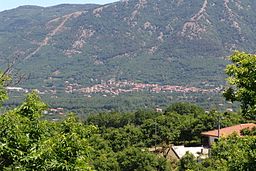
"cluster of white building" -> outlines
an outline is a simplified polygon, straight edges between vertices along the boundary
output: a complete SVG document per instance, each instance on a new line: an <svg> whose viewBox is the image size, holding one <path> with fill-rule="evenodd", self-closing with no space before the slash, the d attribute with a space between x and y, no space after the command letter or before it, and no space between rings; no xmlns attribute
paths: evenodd
<svg viewBox="0 0 256 171"><path fill-rule="evenodd" d="M66 85L66 91L67 93L78 92L86 94L99 93L103 93L116 95L124 93L134 92L143 91L148 91L157 93L162 92L176 92L187 93L196 92L196 93L200 92L204 93L211 92L218 92L219 90L218 88L210 89L205 89L193 87L179 86L171 85L167 85L151 84L137 83L130 81L119 81L109 80L105 82L102 81L100 84L96 84L92 86L86 87L81 87L75 84L70 84Z"/></svg>

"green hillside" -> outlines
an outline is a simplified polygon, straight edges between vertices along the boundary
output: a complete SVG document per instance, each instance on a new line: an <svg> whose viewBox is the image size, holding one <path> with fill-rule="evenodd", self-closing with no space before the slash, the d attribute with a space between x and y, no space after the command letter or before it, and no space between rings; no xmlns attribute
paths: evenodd
<svg viewBox="0 0 256 171"><path fill-rule="evenodd" d="M255 1L247 0L240 3L236 1L209 1L205 0L187 1L162 0L158 1L150 0L139 1L131 0L101 6L91 5L63 5L47 8L32 6L24 6L13 10L1 12L0 17L1 24L0 29L1 60L19 55L21 60L19 66L24 72L32 74L30 79L25 85L32 83L43 84L43 80L51 77L54 71L58 71L58 84L63 85L64 80L73 80L78 83L89 84L91 79L106 80L113 78L124 80L136 80L141 82L187 84L197 85L201 82L207 80L217 83L223 83L221 75L225 64L223 58L233 50L238 50L254 51L256 37L255 32L255 19L256 13L253 9L256 5Z"/></svg>

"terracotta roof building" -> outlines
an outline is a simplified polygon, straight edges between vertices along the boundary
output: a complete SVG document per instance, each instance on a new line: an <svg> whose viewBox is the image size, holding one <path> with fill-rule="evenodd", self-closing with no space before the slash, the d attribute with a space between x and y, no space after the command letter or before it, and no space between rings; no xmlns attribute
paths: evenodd
<svg viewBox="0 0 256 171"><path fill-rule="evenodd" d="M234 133L239 134L237 135L241 136L240 131L246 128L253 129L251 128L256 127L256 124L250 123L246 123L248 124L244 124L236 125L220 129L220 136L222 137L226 137ZM217 129L215 130L204 132L202 132L201 135L205 136L209 136L218 137L218 131Z"/></svg>
<svg viewBox="0 0 256 171"><path fill-rule="evenodd" d="M222 137L226 137L234 133L235 133L240 136L242 136L240 132L242 132L240 131L246 128L251 129L254 127L256 127L256 124L252 123L248 123L246 124L241 124L228 127L224 128L223 128L218 131L218 129L205 132L202 132L201 135L205 137L208 137L209 138L208 143L208 145L210 145L215 141L218 139L218 132L221 138Z"/></svg>

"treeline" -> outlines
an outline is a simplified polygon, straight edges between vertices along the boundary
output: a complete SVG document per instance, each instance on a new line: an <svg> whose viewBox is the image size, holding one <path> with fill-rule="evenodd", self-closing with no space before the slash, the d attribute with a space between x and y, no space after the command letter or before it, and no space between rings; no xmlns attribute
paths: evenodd
<svg viewBox="0 0 256 171"><path fill-rule="evenodd" d="M10 110L0 116L0 170L103 170L122 170L126 171L135 170L175 170L185 168L176 161L169 159L165 155L159 155L148 151L148 148L156 146L166 148L170 148L172 144L200 144L200 133L205 130L216 128L217 118L220 115L225 116L222 121L223 126L227 126L243 122L243 118L238 114L234 113L219 113L213 110L209 113L205 113L203 109L195 105L187 103L180 103L174 104L167 108L165 112L161 113L141 110L133 113L102 113L90 116L86 122L81 122L72 114L64 120L59 122L54 122L41 119L42 113L47 107L35 93L28 95L24 103L12 110Z"/></svg>
<svg viewBox="0 0 256 171"><path fill-rule="evenodd" d="M220 113L214 110L206 113L202 108L194 104L183 102L175 103L170 106L163 112L157 112L150 110L140 110L136 112L132 113L119 113L115 112L109 113L102 113L90 115L87 120L87 123L90 124L98 125L104 136L109 136L114 133L116 137L112 139L118 140L118 138L122 139L118 134L128 138L132 136L134 130L140 135L136 140L130 141L135 143L131 145L142 144L146 147L151 147L155 145L155 144L160 145L180 144L191 145L201 145L201 137L200 133L204 131L215 129L217 128L218 118L220 117L222 118L221 123L222 127L229 126L245 122L241 115L231 112ZM121 134L127 132L127 134ZM118 146L117 144L112 146Z"/></svg>
<svg viewBox="0 0 256 171"><path fill-rule="evenodd" d="M81 170L85 171L98 170L151 170L170 170L172 166L164 157L157 156L141 146L133 146L132 142L123 145L126 147L113 146L114 143L108 135L103 135L101 129L96 125L81 123L74 115L71 115L61 122L52 122L41 119L42 113L46 108L46 106L35 93L31 93L27 98L23 104L16 108L0 116L0 170ZM138 136L135 128L134 137ZM130 136L128 141L132 141ZM129 127L123 129L129 130Z"/></svg>
<svg viewBox="0 0 256 171"><path fill-rule="evenodd" d="M197 104L207 110L218 106L219 110L223 111L227 108L232 108L237 111L239 105L234 105L225 103L223 97L216 93L208 93L204 94L200 93L186 93L188 94L173 92L162 92L158 93L146 92L136 92L125 94L121 94L117 96L108 95L107 97L103 96L105 94L96 94L86 97L82 94L77 93L71 94L67 94L63 92L58 92L56 96L59 98L53 97L49 94L40 95L43 100L49 104L49 108L63 108L67 111L75 113L82 117L86 118L90 113L95 113L116 111L121 112L134 112L140 109L155 109L156 107L165 108L169 104L177 102L182 102L184 101ZM19 105L24 99L24 93L11 92L9 93L10 99L5 102L5 106L11 107L15 107ZM204 99L208 99L212 102L210 103ZM224 104L223 106L219 106L220 103Z"/></svg>

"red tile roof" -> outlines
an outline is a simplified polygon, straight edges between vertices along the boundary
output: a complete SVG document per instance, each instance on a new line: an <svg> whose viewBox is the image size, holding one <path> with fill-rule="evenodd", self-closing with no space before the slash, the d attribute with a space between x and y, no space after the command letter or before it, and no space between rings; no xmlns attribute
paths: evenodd
<svg viewBox="0 0 256 171"><path fill-rule="evenodd" d="M241 136L240 131L243 129L247 128L252 129L254 127L256 127L256 124L250 123L245 124L235 125L233 126L220 129L220 136L222 137L226 137L232 134L233 133L235 133L239 135L240 136ZM214 130L205 132L202 132L201 135L206 136L218 137L218 129Z"/></svg>

